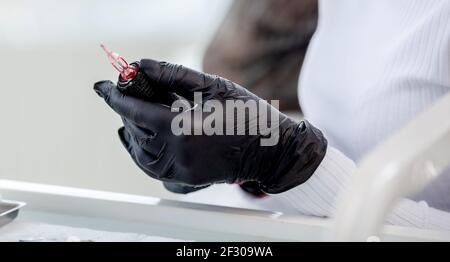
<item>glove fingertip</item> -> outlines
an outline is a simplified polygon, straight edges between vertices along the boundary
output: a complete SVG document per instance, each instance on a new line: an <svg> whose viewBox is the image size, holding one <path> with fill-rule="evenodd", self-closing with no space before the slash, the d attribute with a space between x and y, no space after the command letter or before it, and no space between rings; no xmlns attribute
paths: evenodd
<svg viewBox="0 0 450 262"><path fill-rule="evenodd" d="M142 59L140 62L140 69L143 70L150 80L157 82L160 80L160 77L162 73L163 65L167 63L166 62L162 62L151 59Z"/></svg>
<svg viewBox="0 0 450 262"><path fill-rule="evenodd" d="M120 129L119 127L118 134L122 144L127 150L130 154L131 153L130 138L128 133L125 128L126 127L121 127Z"/></svg>
<svg viewBox="0 0 450 262"><path fill-rule="evenodd" d="M103 80L105 81L100 81L95 83L94 86L94 90L97 94L98 96L103 98L106 99L114 85L114 83L108 80Z"/></svg>

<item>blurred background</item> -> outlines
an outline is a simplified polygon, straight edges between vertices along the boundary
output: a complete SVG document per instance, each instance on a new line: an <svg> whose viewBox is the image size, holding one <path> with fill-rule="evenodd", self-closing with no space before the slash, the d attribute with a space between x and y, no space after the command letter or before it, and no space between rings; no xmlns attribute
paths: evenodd
<svg viewBox="0 0 450 262"><path fill-rule="evenodd" d="M1 118L0 147L0 178L147 195L171 198L176 197L166 192L160 183L148 177L136 167L120 143L116 131L121 125L121 121L101 100L92 89L93 83L105 79L116 81L118 75L109 64L99 45L103 43L132 62L143 57L183 64L192 68L222 75L240 83L267 99L281 99L282 109L299 112L296 94L297 78L307 45L316 25L316 10L315 1L275 0L250 0L246 1L216 0L135 0L129 1L107 0L87 0L69 1L47 0L0 0L0 72L1 76L0 113ZM268 86L280 86L279 90L271 90Z"/></svg>

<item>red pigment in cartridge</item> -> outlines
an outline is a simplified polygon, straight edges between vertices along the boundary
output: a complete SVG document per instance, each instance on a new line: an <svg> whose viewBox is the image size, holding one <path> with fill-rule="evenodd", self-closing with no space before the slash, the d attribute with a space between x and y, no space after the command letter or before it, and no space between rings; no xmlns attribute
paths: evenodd
<svg viewBox="0 0 450 262"><path fill-rule="evenodd" d="M155 90L150 86L150 81L144 72L139 71L139 62L134 62L130 64L121 56L118 54L109 50L102 43L101 47L107 55L108 59L114 68L120 73L118 82L117 87L121 92L140 98L147 100L158 101L163 103L167 103L171 101L168 100L169 94L155 94Z"/></svg>

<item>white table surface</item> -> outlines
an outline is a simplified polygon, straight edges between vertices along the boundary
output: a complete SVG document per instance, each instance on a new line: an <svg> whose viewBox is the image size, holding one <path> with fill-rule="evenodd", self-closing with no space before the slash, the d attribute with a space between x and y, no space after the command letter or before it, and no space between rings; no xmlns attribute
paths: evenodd
<svg viewBox="0 0 450 262"><path fill-rule="evenodd" d="M86 228L81 228L35 222L31 221L27 222L20 220L16 220L0 229L0 242L18 242L22 241L43 242L78 242L82 241L101 242L163 242L186 241L184 240L174 239L156 236L151 236L143 234L94 230Z"/></svg>
<svg viewBox="0 0 450 262"><path fill-rule="evenodd" d="M276 212L191 203L117 193L4 180L0 180L0 191L6 199L26 202L27 206L21 210L19 216L14 223L1 229L0 234L4 236L9 236L9 240L16 240L20 237L34 236L41 237L42 231L46 237L64 240L71 236L75 236L83 240L91 240L102 241L110 237L109 241L115 241L121 238L125 241L150 241L156 237L171 240L218 241L323 241L333 225L333 220L295 215L290 215ZM442 232L392 226L385 226L380 240L397 241L450 241L448 233Z"/></svg>

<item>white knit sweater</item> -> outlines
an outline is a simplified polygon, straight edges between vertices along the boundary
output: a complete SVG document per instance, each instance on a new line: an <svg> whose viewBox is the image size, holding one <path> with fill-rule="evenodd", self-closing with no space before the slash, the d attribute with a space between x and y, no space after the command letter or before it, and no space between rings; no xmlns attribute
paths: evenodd
<svg viewBox="0 0 450 262"><path fill-rule="evenodd" d="M300 78L299 98L306 118L325 133L331 145L323 162L311 179L304 184L282 194L273 197L304 214L319 216L332 216L336 197L338 193L346 188L346 183L353 173L356 163L369 151L445 94L450 90L450 0L320 0L319 25L310 45ZM450 229L450 214L430 207L427 203L438 208L450 210L450 174L444 174L438 183L434 183L414 199L421 201L402 200L387 219L389 223L400 225L434 229Z"/></svg>
<svg viewBox="0 0 450 262"><path fill-rule="evenodd" d="M325 133L330 145L324 160L311 178L305 183L287 192L259 200L243 195L237 188L226 186L217 186L202 190L184 197L188 201L279 210L323 217L333 216L337 195L346 188L347 183L353 174L357 163L367 152L432 104L450 90L450 0L321 0L319 25L310 45L300 78L299 96L306 118ZM406 199L402 200L387 219L388 223L422 228L450 230L450 214L431 207L427 204L450 211L450 171L415 198L418 202Z"/></svg>

